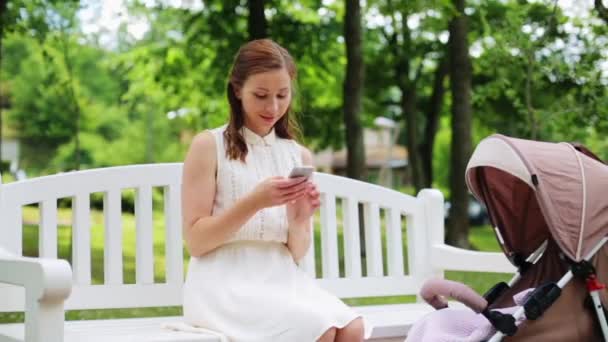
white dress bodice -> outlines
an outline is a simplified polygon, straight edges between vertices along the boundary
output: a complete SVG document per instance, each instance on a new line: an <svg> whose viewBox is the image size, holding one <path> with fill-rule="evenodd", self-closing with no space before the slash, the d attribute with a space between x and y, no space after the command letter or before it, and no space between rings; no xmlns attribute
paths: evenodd
<svg viewBox="0 0 608 342"><path fill-rule="evenodd" d="M240 160L232 160L227 157L224 140L225 126L212 130L211 131L215 138L217 155L217 168L216 191L212 215L217 215L227 208L231 207L237 200L251 191L262 181L273 176L287 176L293 167L302 165L301 146L293 140L278 138L273 130L263 138L244 126L241 131L247 145L248 152L244 163ZM230 238L228 242L241 241L261 240L266 241L287 242L287 221L285 205L267 208L258 212Z"/></svg>

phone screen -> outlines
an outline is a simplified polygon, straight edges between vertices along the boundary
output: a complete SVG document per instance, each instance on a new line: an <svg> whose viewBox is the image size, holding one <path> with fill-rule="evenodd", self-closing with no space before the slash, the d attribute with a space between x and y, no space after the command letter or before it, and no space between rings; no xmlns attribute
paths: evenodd
<svg viewBox="0 0 608 342"><path fill-rule="evenodd" d="M307 178L311 176L314 170L314 168L310 166L299 166L301 167L296 167L290 172L289 177L290 178L303 177L307 177Z"/></svg>

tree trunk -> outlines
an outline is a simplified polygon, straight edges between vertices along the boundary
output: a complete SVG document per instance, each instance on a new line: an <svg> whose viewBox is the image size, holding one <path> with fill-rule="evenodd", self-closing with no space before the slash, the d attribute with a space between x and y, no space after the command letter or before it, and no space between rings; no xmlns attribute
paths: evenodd
<svg viewBox="0 0 608 342"><path fill-rule="evenodd" d="M267 37L267 24L264 11L264 0L249 0L248 3L249 14L248 19L248 29L249 35L251 40L259 39Z"/></svg>
<svg viewBox="0 0 608 342"><path fill-rule="evenodd" d="M433 167L433 156L435 139L439 126L439 121L445 92L444 80L449 71L449 65L445 57L439 63L435 72L433 88L426 115L426 121L423 140L420 146L420 154L424 188L431 188L434 180Z"/></svg>
<svg viewBox="0 0 608 342"><path fill-rule="evenodd" d="M403 43L399 45L396 34L392 40L394 57L397 61L395 72L396 81L401 93L401 107L406 125L406 133L407 137L406 141L408 156L408 169L411 182L414 187L416 193L423 188L423 177L419 149L419 140L418 117L417 103L418 99L417 86L420 75L422 71L422 63L421 61L413 79L410 78L411 63L410 54L412 41L411 38L411 32L407 24L408 14L403 12L401 16L402 39ZM395 25L394 30L399 29ZM396 20L394 16L392 20Z"/></svg>
<svg viewBox="0 0 608 342"><path fill-rule="evenodd" d="M361 11L359 0L347 0L345 5L344 28L347 62L345 80L343 86L343 108L344 120L346 131L347 159L346 172L347 176L354 179L364 180L366 178L365 155L365 149L363 139L363 132L360 117L362 89L363 89L364 66L362 56ZM360 251L362 256L366 256L365 239L365 226L363 204L358 204L359 214L359 219Z"/></svg>
<svg viewBox="0 0 608 342"><path fill-rule="evenodd" d="M539 127L540 124L532 103L532 84L534 56L532 50L527 50L527 70L526 74L525 97L526 109L527 111L530 129L530 138L534 140L538 139Z"/></svg>
<svg viewBox="0 0 608 342"><path fill-rule="evenodd" d="M356 179L363 179L366 173L365 166L365 159L362 127L360 117L362 89L363 89L363 75L364 73L362 55L361 18L361 11L359 0L348 0L346 3L346 9L344 21L344 29L347 60L345 81L343 86L344 116L344 120L346 131L347 155L347 176Z"/></svg>
<svg viewBox="0 0 608 342"><path fill-rule="evenodd" d="M603 19L608 25L608 9L603 5L602 0L595 0L595 8L597 11L600 18Z"/></svg>
<svg viewBox="0 0 608 342"><path fill-rule="evenodd" d="M467 19L464 13L465 0L453 0L457 12L450 24L449 30L450 34L449 41L451 87L452 97L452 119L451 123L452 129L451 156L450 182L451 196L450 220L446 243L465 248L471 247L468 240L469 225L468 218L468 204L469 196L465 181L465 170L471 151L471 101L470 97L472 73L467 38L468 26Z"/></svg>
<svg viewBox="0 0 608 342"><path fill-rule="evenodd" d="M408 81L408 85L402 90L401 105L402 111L406 120L406 124L408 160L408 167L410 172L412 184L414 187L416 193L423 188L423 179L418 150L418 125L416 105L417 97L416 84Z"/></svg>

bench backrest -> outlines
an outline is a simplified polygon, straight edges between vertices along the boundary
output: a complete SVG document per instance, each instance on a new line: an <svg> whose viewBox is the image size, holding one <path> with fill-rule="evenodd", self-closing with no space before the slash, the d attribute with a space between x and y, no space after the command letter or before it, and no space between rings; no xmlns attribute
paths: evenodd
<svg viewBox="0 0 608 342"><path fill-rule="evenodd" d="M21 256L24 235L23 206L38 203L40 222L37 230L39 257L58 258L58 200L70 197L72 201L72 246L73 290L65 305L67 309L119 308L181 305L184 274L180 192L182 168L181 163L124 166L71 172L0 185L0 246ZM309 273L320 278L321 285L342 298L416 294L423 280L433 273L428 252L430 241L443 235L443 198L437 190L424 190L417 198L379 186L329 174L315 173L315 179L322 193L320 215L320 248L312 247L301 266ZM125 189L134 189L135 233L135 283L125 283L123 275L123 248L127 248L123 239L122 194ZM103 198L103 284L92 284L92 240L91 197L93 193ZM162 189L163 196L165 276L163 282L154 282L155 264L154 227L153 193L157 187ZM24 295L21 288L0 284L0 311L22 311ZM359 205L363 208L364 243L360 242ZM315 260L320 260L321 274L316 274ZM366 250L363 258L361 246ZM315 259L315 253L322 257Z"/></svg>

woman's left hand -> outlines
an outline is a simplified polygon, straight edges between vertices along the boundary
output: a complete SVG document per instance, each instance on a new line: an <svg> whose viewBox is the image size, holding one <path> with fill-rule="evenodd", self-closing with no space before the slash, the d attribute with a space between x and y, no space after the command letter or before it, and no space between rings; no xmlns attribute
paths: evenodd
<svg viewBox="0 0 608 342"><path fill-rule="evenodd" d="M307 179L308 191L305 195L294 201L286 204L287 208L287 216L290 227L305 223L313 215L315 211L320 205L320 194L315 184L311 181Z"/></svg>

